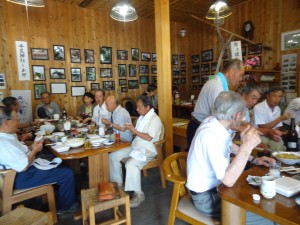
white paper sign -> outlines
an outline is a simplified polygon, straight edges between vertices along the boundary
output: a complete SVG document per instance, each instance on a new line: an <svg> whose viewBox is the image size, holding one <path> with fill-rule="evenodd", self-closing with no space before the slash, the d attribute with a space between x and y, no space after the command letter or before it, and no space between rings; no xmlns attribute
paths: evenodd
<svg viewBox="0 0 300 225"><path fill-rule="evenodd" d="M17 99L19 103L18 120L21 123L28 123L32 121L32 111L31 94L31 90L12 90L11 93L11 95Z"/></svg>
<svg viewBox="0 0 300 225"><path fill-rule="evenodd" d="M16 50L17 60L18 70L19 80L30 80L29 62L28 57L28 53L27 42L20 41L16 41Z"/></svg>
<svg viewBox="0 0 300 225"><path fill-rule="evenodd" d="M5 75L2 73L0 73L0 89L6 89L5 79Z"/></svg>
<svg viewBox="0 0 300 225"><path fill-rule="evenodd" d="M242 60L242 56L241 41L233 41L230 43L231 53L231 58L233 59L237 58L235 59L239 59Z"/></svg>

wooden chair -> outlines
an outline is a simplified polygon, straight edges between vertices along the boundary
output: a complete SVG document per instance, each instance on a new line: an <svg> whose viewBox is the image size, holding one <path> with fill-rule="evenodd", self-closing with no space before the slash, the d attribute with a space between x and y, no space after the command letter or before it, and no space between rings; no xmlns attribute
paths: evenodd
<svg viewBox="0 0 300 225"><path fill-rule="evenodd" d="M163 167L165 175L166 180L174 183L172 198L169 216L168 225L174 225L176 217L189 223L194 225L215 224L219 224L221 223L217 220L201 213L197 211L193 204L189 194L185 189L186 177L186 166L187 152L178 152L167 157L163 163Z"/></svg>
<svg viewBox="0 0 300 225"><path fill-rule="evenodd" d="M52 214L53 222L56 223L57 219L55 201L54 190L52 185L50 184L27 189L21 189L15 190L13 189L16 172L15 170L0 170L0 210L3 215L11 211L12 205L19 202L39 196L47 195L49 210Z"/></svg>

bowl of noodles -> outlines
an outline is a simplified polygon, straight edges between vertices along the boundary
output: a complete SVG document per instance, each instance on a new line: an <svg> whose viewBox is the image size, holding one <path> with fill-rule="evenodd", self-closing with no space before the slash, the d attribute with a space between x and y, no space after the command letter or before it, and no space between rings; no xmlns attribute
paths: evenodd
<svg viewBox="0 0 300 225"><path fill-rule="evenodd" d="M274 152L272 155L278 160L285 164L292 165L298 163L300 163L300 152Z"/></svg>

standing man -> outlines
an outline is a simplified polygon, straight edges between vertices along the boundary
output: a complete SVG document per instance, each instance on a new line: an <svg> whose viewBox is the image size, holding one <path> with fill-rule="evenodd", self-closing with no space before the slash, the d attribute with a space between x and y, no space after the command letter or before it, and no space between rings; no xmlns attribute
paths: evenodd
<svg viewBox="0 0 300 225"><path fill-rule="evenodd" d="M54 102L51 101L51 97L49 92L45 92L41 94L41 100L43 102L39 104L36 109L35 116L37 118L48 118L52 119L54 114L60 114L61 116L61 112L58 105Z"/></svg>
<svg viewBox="0 0 300 225"><path fill-rule="evenodd" d="M92 120L91 124L95 124L99 126L99 125L103 125L102 120L103 118L108 119L110 118L111 114L112 113L108 112L105 102L105 92L103 89L99 89L95 91L95 96L96 104L98 104L94 107Z"/></svg>
<svg viewBox="0 0 300 225"><path fill-rule="evenodd" d="M189 122L187 129L187 134L188 150L190 146L196 131L199 126L208 116L212 115L212 111L214 102L219 93L223 91L229 91L229 86L235 86L241 81L244 74L244 69L243 62L238 59L232 59L226 63L223 69L223 73L219 72L213 79L206 82L201 91L198 97L197 102L191 116L191 120Z"/></svg>
<svg viewBox="0 0 300 225"><path fill-rule="evenodd" d="M109 95L105 100L106 105L107 109L111 114L111 118L107 119L103 118L102 123L114 129L114 131L120 131L120 135L121 139L123 139L129 142L131 142L133 137L132 133L128 130L127 129L126 131L125 124L132 124L131 118L127 110L120 105L119 104L117 98L113 95Z"/></svg>
<svg viewBox="0 0 300 225"><path fill-rule="evenodd" d="M243 171L247 162L248 161L256 165L261 165L268 166L274 159L266 157L256 158L250 155L253 149L261 142L258 131L254 127L248 126L241 134L241 146L239 147L232 143L231 138L231 131L232 127L239 126L243 118L246 107L242 98L238 93L231 92L221 92L215 101L213 109L212 116L206 118L197 130L191 145L187 160L187 180L186 187L188 188L194 204L199 211L209 216L219 218L221 217L221 200L216 187L222 183L226 186L232 187ZM246 220L248 224L274 224L267 220L252 213L247 212ZM230 153L236 154L231 162L230 160Z"/></svg>
<svg viewBox="0 0 300 225"><path fill-rule="evenodd" d="M123 185L121 161L124 158L131 157L126 162L125 166L126 168L125 191L134 191L134 195L130 202L130 208L138 207L145 199L144 193L141 188L141 169L151 160L157 155L156 149L154 142L161 140L164 136L164 128L160 119L153 109L152 100L150 96L143 95L138 98L137 105L137 110L140 115L135 128L132 124L125 124L125 126L135 137L132 142L131 146L109 154L110 178L111 182L117 182L119 186Z"/></svg>

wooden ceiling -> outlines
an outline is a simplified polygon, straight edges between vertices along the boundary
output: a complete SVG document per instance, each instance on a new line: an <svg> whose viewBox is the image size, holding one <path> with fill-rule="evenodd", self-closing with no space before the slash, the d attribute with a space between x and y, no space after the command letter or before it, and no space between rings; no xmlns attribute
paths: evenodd
<svg viewBox="0 0 300 225"><path fill-rule="evenodd" d="M213 0L169 0L170 4L170 17L171 21L183 22L187 22L191 19L190 15L194 15L201 18L205 17L210 5L215 1ZM79 6L85 8L92 9L109 12L112 8L119 0L56 0L54 1L62 2ZM140 19L141 18L154 18L154 0L128 0L135 8ZM233 6L250 0L227 0L229 6Z"/></svg>

